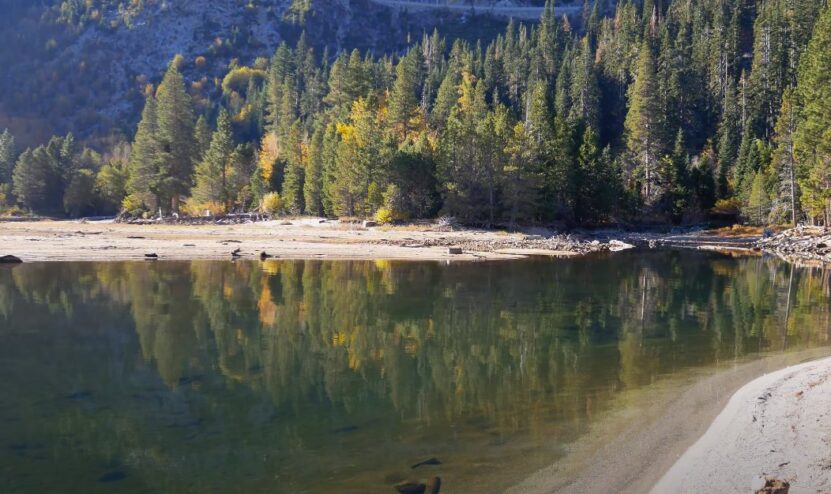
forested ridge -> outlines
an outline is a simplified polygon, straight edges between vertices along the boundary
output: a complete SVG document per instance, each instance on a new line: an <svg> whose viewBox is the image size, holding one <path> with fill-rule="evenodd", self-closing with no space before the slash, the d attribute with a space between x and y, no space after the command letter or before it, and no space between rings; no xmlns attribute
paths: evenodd
<svg viewBox="0 0 831 494"><path fill-rule="evenodd" d="M0 136L0 180L6 206L54 214L82 215L124 212L133 216L178 211L199 214L261 209L276 214L375 217L382 222L449 215L466 223L484 225L646 223L687 223L724 219L762 224L806 221L828 224L831 204L831 11L823 0L767 0L756 2L729 0L676 0L664 5L647 0L642 3L621 2L605 17L597 4L575 20L556 16L550 3L537 25L511 24L491 43L447 40L438 33L425 35L404 53L319 52L302 36L294 46L281 43L270 60L259 59L249 66L233 62L221 82L222 96L216 102L197 101L200 80L185 81L182 68L205 61L174 58L160 84L145 86L145 106L134 139L100 153L80 146L70 134L18 155L10 132Z"/></svg>

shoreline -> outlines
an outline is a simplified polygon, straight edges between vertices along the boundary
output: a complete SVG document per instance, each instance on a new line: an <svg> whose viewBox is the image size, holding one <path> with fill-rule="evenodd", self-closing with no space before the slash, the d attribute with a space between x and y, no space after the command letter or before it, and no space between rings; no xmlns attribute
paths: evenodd
<svg viewBox="0 0 831 494"><path fill-rule="evenodd" d="M831 347L822 347L767 356L757 359L724 365L718 368L693 372L679 382L671 379L663 383L659 382L620 398L624 403L593 427L585 436L569 447L569 454L561 460L532 474L506 492L512 494L609 492L632 493L655 492L735 492L731 488L710 490L693 487L687 490L663 489L664 484L658 485L671 469L678 467L690 448L705 436L733 397L747 389L761 376L771 376L803 362L823 362L831 374ZM721 437L707 444L712 448L726 448ZM695 471L699 478L710 477L706 468ZM750 483L741 487L738 492L751 492ZM750 445L756 437L747 437L745 442ZM632 402L639 403L633 410Z"/></svg>
<svg viewBox="0 0 831 494"><path fill-rule="evenodd" d="M802 492L826 492L831 486L831 460L829 456L829 431L825 423L831 399L831 356L791 366L762 376L750 382L737 391L703 436L691 446L653 488L652 493L735 492L757 490L763 486L766 478L788 482L793 489Z"/></svg>
<svg viewBox="0 0 831 494"><path fill-rule="evenodd" d="M156 254L159 260L255 260L263 253L275 259L397 260L446 261L505 260L526 258L530 256L567 257L631 247L616 241L589 240L551 233L547 235L468 229L445 231L426 226L394 227L375 226L367 228L357 224L304 218L291 220L228 224L183 225L177 224L132 225L105 220L96 221L49 220L0 222L0 255L14 255L26 262L55 261L115 261L144 260L146 254ZM450 246L462 249L461 253L449 253ZM231 256L238 248L240 256Z"/></svg>
<svg viewBox="0 0 831 494"><path fill-rule="evenodd" d="M316 218L289 219L225 224L205 223L199 224L177 223L141 224L117 223L112 220L53 220L45 219L0 221L0 255L14 255L26 262L55 261L116 261L145 260L145 254L157 254L159 260L204 260L259 259L262 252L275 259L385 260L444 261L508 260L535 257L565 258L600 252L614 252L635 247L672 247L715 251L730 255L760 255L750 249L753 237L715 237L702 232L658 234L605 230L567 234L541 228L531 228L518 232L464 228L446 229L431 224L365 227L361 224ZM450 253L450 247L460 248L461 252ZM241 255L233 258L231 253L238 249Z"/></svg>

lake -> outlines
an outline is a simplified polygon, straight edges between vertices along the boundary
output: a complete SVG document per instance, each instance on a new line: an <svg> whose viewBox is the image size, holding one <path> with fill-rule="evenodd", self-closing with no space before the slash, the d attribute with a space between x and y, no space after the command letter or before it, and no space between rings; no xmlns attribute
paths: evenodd
<svg viewBox="0 0 831 494"><path fill-rule="evenodd" d="M574 443L634 395L728 364L771 354L828 345L831 328L829 271L801 268L763 257L735 258L697 251L641 250L571 259L444 263L372 261L118 262L34 263L0 269L0 488L1 492L393 493L396 481L441 476L444 492L501 492L535 471L565 458ZM441 464L410 467L433 457Z"/></svg>

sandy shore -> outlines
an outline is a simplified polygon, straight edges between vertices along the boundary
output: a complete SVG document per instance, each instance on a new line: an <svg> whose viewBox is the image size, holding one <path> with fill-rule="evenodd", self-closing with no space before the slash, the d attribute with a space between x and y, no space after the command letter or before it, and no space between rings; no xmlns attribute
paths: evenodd
<svg viewBox="0 0 831 494"><path fill-rule="evenodd" d="M616 492L620 493L669 492L751 492L757 477L763 473L794 480L792 492L829 492L828 488L803 491L802 485L815 485L815 480L831 478L831 471L810 462L825 457L825 465L831 463L831 452L824 441L830 431L827 420L814 421L831 410L831 380L821 386L810 387L820 376L831 373L831 359L813 361L803 366L778 370L807 360L828 357L831 348L818 348L769 356L761 359L693 373L680 382L672 380L620 395L620 402L607 417L597 422L586 436L572 446L564 459L534 474L507 492L517 494ZM764 406L765 416L758 411L757 397L768 387L771 394ZM725 428L723 415L734 417L737 422ZM786 378L788 386L770 386ZM801 398L796 398L797 391L804 391ZM759 429L744 428L751 423ZM758 422L751 422L755 413Z"/></svg>
<svg viewBox="0 0 831 494"><path fill-rule="evenodd" d="M744 492L754 491L763 485L765 476L787 481L791 486L790 493L809 492L831 492L831 357L790 367L763 376L742 387L732 398L707 431L658 482L652 492L657 493Z"/></svg>
<svg viewBox="0 0 831 494"><path fill-rule="evenodd" d="M577 255L579 251L564 249L515 248L530 237L521 233L475 230L445 232L411 228L362 227L357 224L345 224L330 221L322 223L315 218L288 221L277 221L232 225L133 225L102 221L29 221L0 223L0 255L13 254L25 261L128 260L144 259L145 254L154 253L164 260L215 259L231 259L231 252L240 248L243 259L257 259L262 251L279 258L450 260L515 259L531 255L564 256ZM465 246L463 254L449 254L447 245Z"/></svg>

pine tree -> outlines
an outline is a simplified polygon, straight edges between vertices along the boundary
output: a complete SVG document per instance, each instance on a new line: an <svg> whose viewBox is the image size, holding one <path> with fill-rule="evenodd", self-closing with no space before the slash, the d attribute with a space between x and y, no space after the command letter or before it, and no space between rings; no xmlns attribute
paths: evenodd
<svg viewBox="0 0 831 494"><path fill-rule="evenodd" d="M13 174L13 187L14 193L21 205L34 211L45 211L50 209L50 196L54 191L51 185L54 181L54 170L46 148L40 146L33 151L28 149L18 158Z"/></svg>
<svg viewBox="0 0 831 494"><path fill-rule="evenodd" d="M389 99L389 122L397 134L400 143L411 129L411 122L419 108L418 89L421 84L421 70L423 63L420 50L413 48L407 55L400 60L396 68L396 76Z"/></svg>
<svg viewBox="0 0 831 494"><path fill-rule="evenodd" d="M627 147L631 155L634 168L631 173L640 187L641 199L645 205L650 206L662 195L662 190L657 171L661 157L665 148L663 134L664 130L653 56L649 44L645 41L642 45L638 63L636 80L630 90L629 101L629 110L626 117L625 124Z"/></svg>
<svg viewBox="0 0 831 494"><path fill-rule="evenodd" d="M348 123L338 124L337 128L340 136L340 141L337 147L331 192L334 212L339 215L362 216L374 214L374 208L369 196L371 184L378 191L382 190L381 186L386 184L385 173L388 169L388 157L377 111L367 99L359 98L353 103Z"/></svg>
<svg viewBox="0 0 831 494"><path fill-rule="evenodd" d="M489 225L493 224L497 216L498 168L504 162L505 136L495 134L496 119L490 118L485 99L485 87L481 81L477 82L471 74L465 73L462 79L458 103L451 111L445 131L439 144L438 172L442 186L442 196L446 213L468 221L476 221Z"/></svg>
<svg viewBox="0 0 831 494"><path fill-rule="evenodd" d="M766 177L764 171L760 170L754 176L749 194L748 203L746 211L746 215L754 225L763 225L767 223L767 216L770 205L769 197L766 188Z"/></svg>
<svg viewBox="0 0 831 494"><path fill-rule="evenodd" d="M573 207L575 219L578 223L598 223L604 221L617 204L618 198L618 180L613 166L608 148L604 150L599 149L597 134L592 127L586 127L582 137L577 156L577 164Z"/></svg>
<svg viewBox="0 0 831 494"><path fill-rule="evenodd" d="M735 83L729 79L724 95L721 118L718 129L718 164L717 197L725 200L730 194L729 178L739 150L740 122L740 114L736 99Z"/></svg>
<svg viewBox="0 0 831 494"><path fill-rule="evenodd" d="M588 38L584 37L581 41L579 51L575 55L571 70L571 77L570 100L572 104L570 111L569 118L573 124L583 126L599 127L600 93L597 78L594 67L594 56Z"/></svg>
<svg viewBox="0 0 831 494"><path fill-rule="evenodd" d="M303 191L305 210L307 214L319 216L324 215L323 196L324 149L325 126L317 125L312 134L309 145L308 157L303 186Z"/></svg>
<svg viewBox="0 0 831 494"><path fill-rule="evenodd" d="M300 122L296 121L287 132L283 146L285 156L286 166L285 176L282 185L281 197L283 201L285 209L294 215L300 215L304 210L304 165L306 161L305 151L306 145L303 141Z"/></svg>
<svg viewBox="0 0 831 494"><path fill-rule="evenodd" d="M69 183L63 196L63 203L64 211L72 217L79 217L92 211L95 206L95 175L93 171L88 169L79 169L73 175Z"/></svg>
<svg viewBox="0 0 831 494"><path fill-rule="evenodd" d="M785 93L775 129L774 140L776 147L773 157L773 163L776 170L779 186L778 194L774 198L774 210L780 211L777 219L790 221L792 225L796 226L799 213L799 199L794 150L794 134L796 130L798 109L794 105L795 96L793 90L789 88Z"/></svg>
<svg viewBox="0 0 831 494"><path fill-rule="evenodd" d="M163 151L161 169L163 178L159 193L163 202L169 201L171 210L177 213L180 196L188 195L191 187L193 167L197 152L194 134L194 121L191 100L185 89L184 80L178 69L178 58L171 63L157 91L156 97L157 103L157 137Z"/></svg>
<svg viewBox="0 0 831 494"><path fill-rule="evenodd" d="M210 128L204 115L200 115L196 123L194 133L195 131L195 138L197 150L197 161L202 161L204 158L210 146L212 135Z"/></svg>
<svg viewBox="0 0 831 494"><path fill-rule="evenodd" d="M690 186L689 167L689 157L686 148L683 132L680 128L677 132L672 154L664 159L665 169L662 173L663 177L662 181L666 188L666 209L674 223L679 223L689 206L693 194Z"/></svg>
<svg viewBox="0 0 831 494"><path fill-rule="evenodd" d="M519 223L527 223L532 220L538 207L537 195L540 171L539 162L533 154L531 141L535 138L527 132L527 128L521 123L516 123L513 127L503 131L506 135L506 162L500 175L502 201L509 226L514 227ZM495 125L510 127L510 122L506 108L493 115L500 121Z"/></svg>
<svg viewBox="0 0 831 494"><path fill-rule="evenodd" d="M212 135L210 145L202 161L195 166L195 185L192 191L192 197L201 205L208 207L215 205L223 208L218 212L226 212L230 210L233 195L230 187L229 176L232 172L233 165L230 160L234 147L230 117L227 111L223 108L220 112L217 121L217 129Z"/></svg>
<svg viewBox="0 0 831 494"><path fill-rule="evenodd" d="M127 189L128 195L124 205L129 210L144 208L153 211L160 205L161 184L163 179L162 170L162 163L164 151L158 139L157 110L157 105L155 97L151 95L147 98L135 137L130 158L129 169L129 178L127 182Z"/></svg>
<svg viewBox="0 0 831 494"><path fill-rule="evenodd" d="M554 133L548 161L543 166L543 216L549 219L571 219L578 207L576 197L580 183L576 156L579 144L575 139L574 130L566 121L565 117L557 115L554 122Z"/></svg>
<svg viewBox="0 0 831 494"><path fill-rule="evenodd" d="M811 39L801 59L796 93L802 103L801 118L794 135L794 151L798 162L805 169L800 174L800 186L803 196L803 203L810 217L821 219L825 225L831 224L831 49L831 6L826 6L822 10L813 30Z"/></svg>
<svg viewBox="0 0 831 494"><path fill-rule="evenodd" d="M14 137L8 129L5 129L0 135L0 184L7 184L11 183L12 175L15 164L16 157L15 141Z"/></svg>
<svg viewBox="0 0 831 494"><path fill-rule="evenodd" d="M355 48L351 53L346 66L346 71L344 81L344 91L349 101L353 101L360 97L365 97L370 88L370 75L367 70L365 62L361 59L360 52Z"/></svg>
<svg viewBox="0 0 831 494"><path fill-rule="evenodd" d="M291 98L291 95L285 95L284 90L285 84L288 79L293 77L295 69L293 56L292 52L283 41L278 46L272 58L268 73L265 92L266 94L266 115L265 119L268 131L275 132L281 127L282 121L282 113L284 106L284 98Z"/></svg>
<svg viewBox="0 0 831 494"><path fill-rule="evenodd" d="M438 90L436 100L430 116L430 123L434 129L443 130L446 124L451 111L459 98L458 87L460 80L460 76L457 70L451 66L446 72Z"/></svg>

